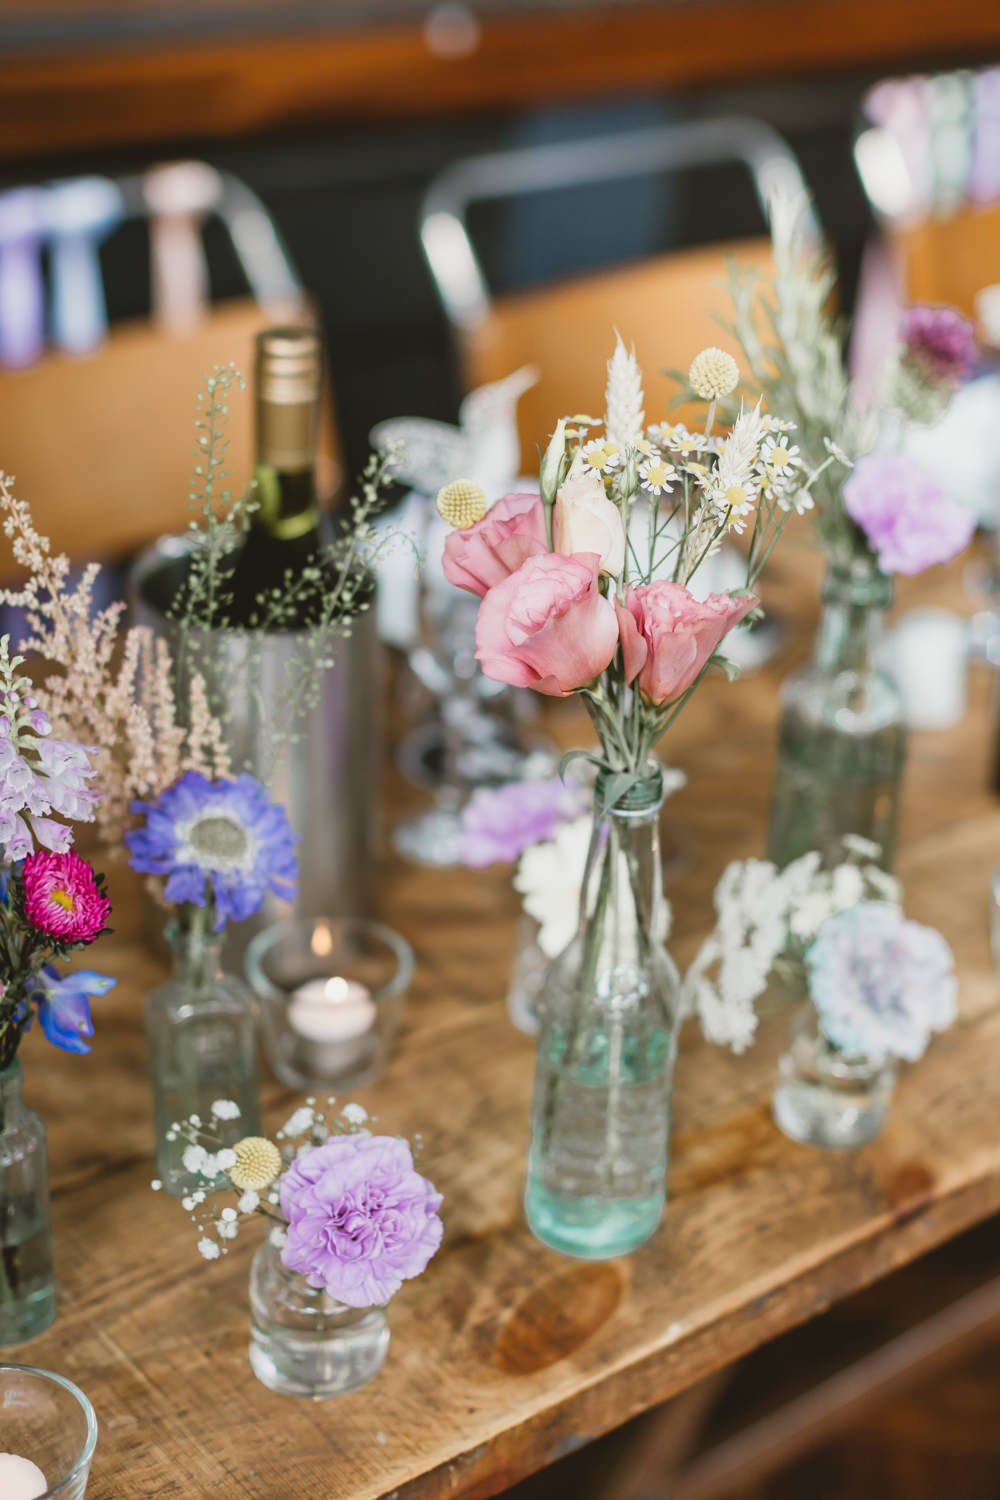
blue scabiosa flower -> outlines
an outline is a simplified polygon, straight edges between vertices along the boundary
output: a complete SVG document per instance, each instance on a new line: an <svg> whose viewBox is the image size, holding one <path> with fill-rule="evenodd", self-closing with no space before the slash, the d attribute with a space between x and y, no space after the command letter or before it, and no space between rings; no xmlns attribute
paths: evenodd
<svg viewBox="0 0 1000 1500"><path fill-rule="evenodd" d="M297 872L293 835L284 808L270 801L264 786L249 774L212 781L198 772L187 771L153 803L134 802L131 810L144 816L144 825L124 835L132 868L141 873L167 877L163 895L171 903L215 904L215 930L221 930L227 921L243 921L259 909L268 891L288 900L295 895Z"/></svg>
<svg viewBox="0 0 1000 1500"><path fill-rule="evenodd" d="M75 970L61 976L52 965L47 965L33 978L27 997L36 1006L41 1027L48 1041L64 1050L75 1053L86 1053L90 1051L87 1040L95 1034L90 1011L90 1000L104 995L115 985L115 979L90 970Z"/></svg>
<svg viewBox="0 0 1000 1500"><path fill-rule="evenodd" d="M938 931L906 919L899 907L888 902L863 902L826 920L806 955L810 994L824 1034L833 1045L849 1054L898 1057L913 1062L923 1055L931 1035L948 1027L954 1021L957 986L951 949Z"/></svg>

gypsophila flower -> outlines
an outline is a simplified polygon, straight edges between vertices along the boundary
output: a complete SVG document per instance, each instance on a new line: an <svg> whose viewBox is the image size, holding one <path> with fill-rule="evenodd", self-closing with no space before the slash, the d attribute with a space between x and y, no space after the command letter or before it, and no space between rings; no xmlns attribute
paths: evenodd
<svg viewBox="0 0 1000 1500"><path fill-rule="evenodd" d="M240 1196L237 1206L240 1213L248 1215L254 1213L258 1208L260 1204L260 1197L258 1193L249 1189Z"/></svg>
<svg viewBox="0 0 1000 1500"><path fill-rule="evenodd" d="M197 1247L199 1254L206 1260L210 1261L218 1259L221 1253L220 1246L213 1240L206 1236L201 1238L198 1242Z"/></svg>
<svg viewBox="0 0 1000 1500"><path fill-rule="evenodd" d="M162 1190L163 1184L161 1179L153 1179L150 1185L153 1191L158 1191Z"/></svg>
<svg viewBox="0 0 1000 1500"><path fill-rule="evenodd" d="M241 1114L240 1106L234 1101L227 1099L221 1099L213 1102L210 1111L213 1117L220 1120L227 1121L238 1119Z"/></svg>
<svg viewBox="0 0 1000 1500"><path fill-rule="evenodd" d="M698 396L705 400L716 400L732 393L739 382L739 367L732 355L717 347L711 346L701 351L692 361L688 376L689 384Z"/></svg>
<svg viewBox="0 0 1000 1500"><path fill-rule="evenodd" d="M351 1102L344 1106L342 1113L345 1120L354 1125L363 1125L369 1118L367 1110L361 1105L357 1103Z"/></svg>
<svg viewBox="0 0 1000 1500"><path fill-rule="evenodd" d="M315 1112L312 1106L300 1106L289 1118L282 1127L279 1135L296 1137L305 1133L312 1127L315 1117Z"/></svg>
<svg viewBox="0 0 1000 1500"><path fill-rule="evenodd" d="M624 455L619 445L606 439L592 439L581 448L581 456L584 466L588 471L601 475L609 474L621 466Z"/></svg>
<svg viewBox="0 0 1000 1500"><path fill-rule="evenodd" d="M639 471L641 487L649 493L658 496L669 492L678 478L678 472L674 466L659 458L654 458L640 464Z"/></svg>
<svg viewBox="0 0 1000 1500"><path fill-rule="evenodd" d="M216 1154L215 1161L218 1170L225 1172L230 1172L232 1168L236 1166L237 1162L236 1152L232 1149L227 1147L222 1149Z"/></svg>

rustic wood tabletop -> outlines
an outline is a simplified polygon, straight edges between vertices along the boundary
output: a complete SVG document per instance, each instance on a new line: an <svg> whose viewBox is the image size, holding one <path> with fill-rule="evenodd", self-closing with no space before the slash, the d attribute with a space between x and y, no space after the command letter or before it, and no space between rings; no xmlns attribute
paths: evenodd
<svg viewBox="0 0 1000 1500"><path fill-rule="evenodd" d="M708 1047L688 1022L679 1063L669 1205L663 1229L632 1259L600 1265L571 1262L546 1251L528 1235L519 1208L532 1076L532 1045L511 1028L503 1005L517 909L505 874L436 873L385 863L379 911L415 944L419 967L398 1052L384 1080L357 1096L390 1128L425 1135L424 1167L444 1192L445 1245L425 1276L404 1288L390 1309L393 1342L385 1369L373 1385L347 1398L314 1404L274 1395L256 1382L247 1364L249 1233L221 1263L202 1264L180 1204L149 1192L151 1133L140 1003L163 971L143 933L142 900L126 869L110 870L118 934L101 946L101 964L119 975L119 987L96 1007L97 1038L89 1058L65 1057L32 1035L24 1053L28 1098L49 1121L60 1311L53 1329L13 1356L66 1373L89 1393L101 1428L89 1495L95 1500L179 1500L207 1494L307 1500L489 1496L1000 1209L1000 1007L988 940L989 874L1000 853L1000 806L987 791L993 682L986 668L974 669L969 714L955 731L913 735L900 863L910 913L941 928L956 950L961 981L960 1020L903 1079L884 1135L857 1154L825 1153L792 1144L772 1124L768 1097L788 1017L767 1021L756 1049L741 1060ZM771 779L778 684L811 641L809 612L789 613L815 594L816 560L790 543L767 595L789 623L790 647L767 672L736 685L706 684L663 749L690 779L664 810L668 894L675 909L675 954L686 961L710 920L710 891L727 860L761 851ZM958 564L921 582L919 597L972 613ZM583 732L573 710L556 707L552 731L569 744ZM268 1082L264 1116L277 1127L292 1099Z"/></svg>

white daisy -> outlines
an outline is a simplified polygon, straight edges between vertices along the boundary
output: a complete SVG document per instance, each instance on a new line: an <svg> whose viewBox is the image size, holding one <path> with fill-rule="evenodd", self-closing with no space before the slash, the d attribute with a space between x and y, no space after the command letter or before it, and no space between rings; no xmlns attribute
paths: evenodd
<svg viewBox="0 0 1000 1500"><path fill-rule="evenodd" d="M670 491L678 476L677 468L658 457L643 462L639 468L641 487L648 492L657 496Z"/></svg>
<svg viewBox="0 0 1000 1500"><path fill-rule="evenodd" d="M623 457L622 450L619 445L607 439L593 439L582 446L581 455L586 469L591 472L602 475L611 473L621 465Z"/></svg>
<svg viewBox="0 0 1000 1500"><path fill-rule="evenodd" d="M771 435L764 438L757 464L757 470L764 493L770 499L779 500L795 482L801 467L800 448L779 437Z"/></svg>

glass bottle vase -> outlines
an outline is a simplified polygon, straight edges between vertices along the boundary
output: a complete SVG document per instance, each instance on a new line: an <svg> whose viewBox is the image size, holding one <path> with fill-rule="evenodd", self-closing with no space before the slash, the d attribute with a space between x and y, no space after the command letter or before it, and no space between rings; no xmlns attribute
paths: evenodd
<svg viewBox="0 0 1000 1500"><path fill-rule="evenodd" d="M220 958L223 936L211 930L203 908L181 908L166 933L175 960L173 977L146 997L146 1011L158 1175L166 1192L179 1196L204 1183L183 1167L184 1139L167 1140L172 1125L195 1114L212 1128L220 1147L260 1132L255 1003L248 989L235 977L223 973ZM223 1098L239 1105L240 1116L233 1120L212 1119L212 1103Z"/></svg>
<svg viewBox="0 0 1000 1500"><path fill-rule="evenodd" d="M52 1262L52 1240L46 1128L39 1115L24 1105L22 1090L23 1080L20 1062L15 1058L0 1074L0 1345L18 1344L43 1332L54 1320L56 1304Z"/></svg>
<svg viewBox="0 0 1000 1500"><path fill-rule="evenodd" d="M583 887L579 928L568 948L551 965L543 989L532 1129L525 1197L526 1220L537 1237L553 1249L581 1258L604 1259L632 1251L655 1233L665 1206L672 1082L680 1008L680 979L662 941L662 904L658 820L664 792L661 774L653 770L608 811L601 811L608 778L598 777L594 826Z"/></svg>
<svg viewBox="0 0 1000 1500"><path fill-rule="evenodd" d="M389 1347L390 1333L385 1308L376 1307L360 1309L346 1306L322 1290L311 1287L305 1277L283 1266L278 1248L268 1239L255 1254L250 1275L251 1336L248 1356L256 1378L273 1391L316 1399L345 1394L371 1381L381 1369Z"/></svg>
<svg viewBox="0 0 1000 1500"><path fill-rule="evenodd" d="M833 1046L821 1031L814 1008L809 1003L795 1016L789 1048L780 1058L773 1102L774 1119L785 1135L800 1143L829 1148L856 1148L879 1134L891 1104L895 1081L895 1065L890 1058L847 1054Z"/></svg>
<svg viewBox="0 0 1000 1500"><path fill-rule="evenodd" d="M842 837L855 834L879 844L883 867L891 868L897 829L898 809L906 742L904 708L899 689L877 657L887 608L891 602L892 584L870 559L858 559L852 567L832 565L824 584L822 617L812 660L785 682L768 846L768 857L781 868L810 850L818 850L829 865L843 860Z"/></svg>

